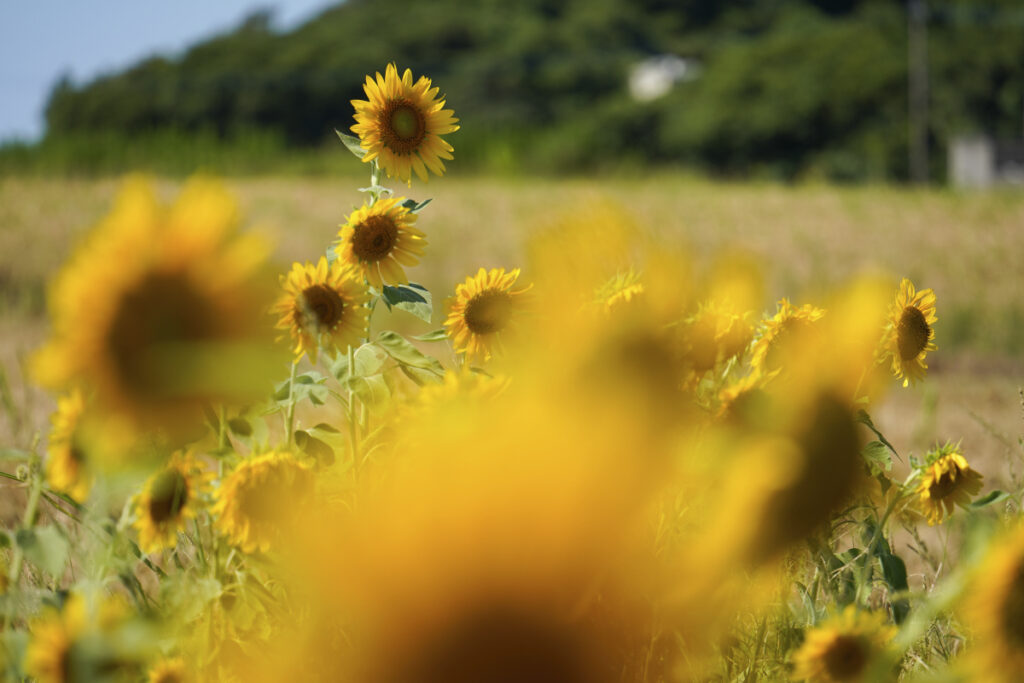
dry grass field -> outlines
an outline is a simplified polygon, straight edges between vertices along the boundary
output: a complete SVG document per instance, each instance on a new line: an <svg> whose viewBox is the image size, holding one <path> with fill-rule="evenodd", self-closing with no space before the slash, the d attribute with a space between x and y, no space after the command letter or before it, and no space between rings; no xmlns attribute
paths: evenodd
<svg viewBox="0 0 1024 683"><path fill-rule="evenodd" d="M1018 389L1024 382L1024 274L1018 259L1024 251L1024 194L1007 192L974 194L875 187L849 188L714 183L673 175L639 179L561 180L448 177L415 187L417 200L426 192L437 201L422 213L419 224L429 236L429 259L411 276L429 286L438 302L453 291L455 283L480 266L520 266L529 234L594 201L611 201L634 216L636 222L689 246L698 264L724 248L747 250L765 264L766 310L774 310L773 299L821 300L824 291L858 273L871 271L910 277L920 288L933 287L938 297L937 352L929 356L932 371L927 384L906 390L894 384L885 404L874 412L884 431L902 453L920 453L936 440L963 439L963 447L991 483L1005 482L1023 468L1024 411ZM107 211L119 180L50 180L2 178L0 182L0 365L4 380L0 388L0 446L28 447L36 433L45 433L53 399L27 385L22 371L24 359L45 335L44 285L93 223ZM360 178L276 178L232 179L227 182L240 199L248 223L273 235L283 272L292 260L315 259L334 237L339 225L361 199L353 188L365 182ZM172 197L180 182L163 181L163 189Z"/></svg>

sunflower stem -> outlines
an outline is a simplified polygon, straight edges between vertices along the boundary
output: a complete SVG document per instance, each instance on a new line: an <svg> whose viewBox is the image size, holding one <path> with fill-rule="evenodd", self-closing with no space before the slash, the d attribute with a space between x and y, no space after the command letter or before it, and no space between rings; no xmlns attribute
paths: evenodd
<svg viewBox="0 0 1024 683"><path fill-rule="evenodd" d="M358 477L360 445L359 440L359 426L356 419L355 407L356 395L350 383L349 392L349 399L347 408L350 433L350 439L353 471L354 475ZM348 360L350 377L354 367L354 351L351 345L348 346Z"/></svg>
<svg viewBox="0 0 1024 683"><path fill-rule="evenodd" d="M371 163L371 182L370 187L374 189L369 192L370 196L369 206L373 206L379 198L378 191L375 189L379 187L380 175L380 171L378 163L375 158Z"/></svg>
<svg viewBox="0 0 1024 683"><path fill-rule="evenodd" d="M294 386L296 367L296 362L292 362L290 371L289 388L289 400L287 413L285 421L285 447L290 448L294 430L294 421L295 405Z"/></svg>

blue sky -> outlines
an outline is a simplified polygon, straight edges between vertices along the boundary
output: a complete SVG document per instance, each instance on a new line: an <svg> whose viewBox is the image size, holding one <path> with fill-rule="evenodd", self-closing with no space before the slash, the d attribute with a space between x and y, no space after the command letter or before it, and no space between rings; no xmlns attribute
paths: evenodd
<svg viewBox="0 0 1024 683"><path fill-rule="evenodd" d="M36 140L44 131L43 112L49 91L61 74L68 73L77 85L105 72L118 70L152 54L180 55L189 45L233 27L252 12L261 8L274 9L276 27L286 29L302 23L338 0L177 0L170 2L138 0L0 0L0 142L13 139Z"/></svg>

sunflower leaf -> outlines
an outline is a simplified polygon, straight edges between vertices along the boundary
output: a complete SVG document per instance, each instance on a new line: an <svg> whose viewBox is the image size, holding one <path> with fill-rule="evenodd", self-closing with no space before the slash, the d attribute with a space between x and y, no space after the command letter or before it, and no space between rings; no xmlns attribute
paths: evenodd
<svg viewBox="0 0 1024 683"><path fill-rule="evenodd" d="M407 377L419 386L423 386L429 384L438 384L442 378L433 372L416 367L400 364L399 368Z"/></svg>
<svg viewBox="0 0 1024 683"><path fill-rule="evenodd" d="M63 573L69 550L69 545L67 540L55 526L47 526L31 529L20 529L16 535L16 542L23 552L25 557L36 566L54 577L59 578Z"/></svg>
<svg viewBox="0 0 1024 683"><path fill-rule="evenodd" d="M407 285L391 286L385 284L381 297L389 309L393 307L407 312L429 323L432 318L432 298L430 293L424 286L414 283Z"/></svg>
<svg viewBox="0 0 1024 683"><path fill-rule="evenodd" d="M996 489L970 503L971 508L978 509L994 503L1003 501L1009 497L1009 494L1003 491Z"/></svg>
<svg viewBox="0 0 1024 683"><path fill-rule="evenodd" d="M410 213L417 213L427 206L432 201L432 197L420 202L413 199L407 199L400 205L409 210Z"/></svg>
<svg viewBox="0 0 1024 683"><path fill-rule="evenodd" d="M361 160L367 152L363 147L362 149L359 138L341 132L336 129L335 131L341 141L351 153Z"/></svg>
<svg viewBox="0 0 1024 683"><path fill-rule="evenodd" d="M416 341L429 342L438 342L448 340L448 332L443 328L441 328L425 334L411 337Z"/></svg>
<svg viewBox="0 0 1024 683"><path fill-rule="evenodd" d="M865 445L861 452L862 456L868 465L873 476L877 476L884 471L891 471L893 465L891 455L889 449L881 441L875 440Z"/></svg>
<svg viewBox="0 0 1024 683"><path fill-rule="evenodd" d="M307 432L302 430L297 430L294 435L296 444L303 452L312 457L322 466L328 466L334 463L335 457L334 450L327 444L311 435Z"/></svg>
<svg viewBox="0 0 1024 683"><path fill-rule="evenodd" d="M390 331L382 331L378 337L375 343L385 350L392 358L402 365L417 368L431 372L438 376L444 376L444 368L436 359L420 351L409 341L397 333Z"/></svg>

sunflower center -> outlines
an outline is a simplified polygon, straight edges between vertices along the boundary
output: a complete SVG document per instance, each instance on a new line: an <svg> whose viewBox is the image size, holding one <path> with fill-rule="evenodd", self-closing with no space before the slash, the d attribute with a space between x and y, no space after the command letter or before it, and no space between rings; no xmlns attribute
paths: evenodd
<svg viewBox="0 0 1024 683"><path fill-rule="evenodd" d="M955 466L953 468L944 472L930 485L928 490L931 498L938 500L944 499L956 490L959 471Z"/></svg>
<svg viewBox="0 0 1024 683"><path fill-rule="evenodd" d="M1024 650L1024 562L1021 562L1018 566L1004 603L1001 605L1000 615L1004 632L1008 641L1018 650Z"/></svg>
<svg viewBox="0 0 1024 683"><path fill-rule="evenodd" d="M163 523L177 518L188 501L189 491L187 480L177 469L169 469L159 475L153 483L150 491L149 516L154 523Z"/></svg>
<svg viewBox="0 0 1024 683"><path fill-rule="evenodd" d="M469 614L447 628L442 629L418 651L398 662L398 675L387 680L409 680L424 683L475 683L479 681L491 681L495 683L582 683L595 680L595 667L584 659L577 637L568 629L543 618L506 609L491 608Z"/></svg>
<svg viewBox="0 0 1024 683"><path fill-rule="evenodd" d="M381 137L383 144L396 154L407 155L416 150L424 139L426 131L426 122L423 114L417 106L407 100L402 99L391 101L386 105L381 117Z"/></svg>
<svg viewBox="0 0 1024 683"><path fill-rule="evenodd" d="M864 644L860 638L848 635L839 635L825 652L823 657L826 670L831 680L840 681L853 680L862 672L868 661L868 657Z"/></svg>
<svg viewBox="0 0 1024 683"><path fill-rule="evenodd" d="M353 251L356 257L364 262L378 262L390 254L398 239L398 228L395 223L390 217L382 215L375 215L370 217L355 227L352 239Z"/></svg>
<svg viewBox="0 0 1024 683"><path fill-rule="evenodd" d="M175 358L186 361L185 352L199 343L213 340L218 334L217 316L206 299L180 274L156 273L148 276L123 296L111 322L106 341L110 356L124 390L135 396L149 398L166 393L177 376L190 370L180 364L176 367L167 367L168 354L173 354Z"/></svg>
<svg viewBox="0 0 1024 683"><path fill-rule="evenodd" d="M343 318L345 307L345 303L341 296L334 289L322 284L317 284L303 290L296 302L296 317L304 327L311 328L316 332L334 329Z"/></svg>
<svg viewBox="0 0 1024 683"><path fill-rule="evenodd" d="M512 301L509 293L498 291L486 291L473 297L466 305L464 316L467 327L473 334L480 335L495 333L505 327L510 316Z"/></svg>
<svg viewBox="0 0 1024 683"><path fill-rule="evenodd" d="M905 361L913 360L925 349L931 335L931 329L927 322L925 317L921 310L914 306L906 306L901 314L897 329L897 343L901 359Z"/></svg>

